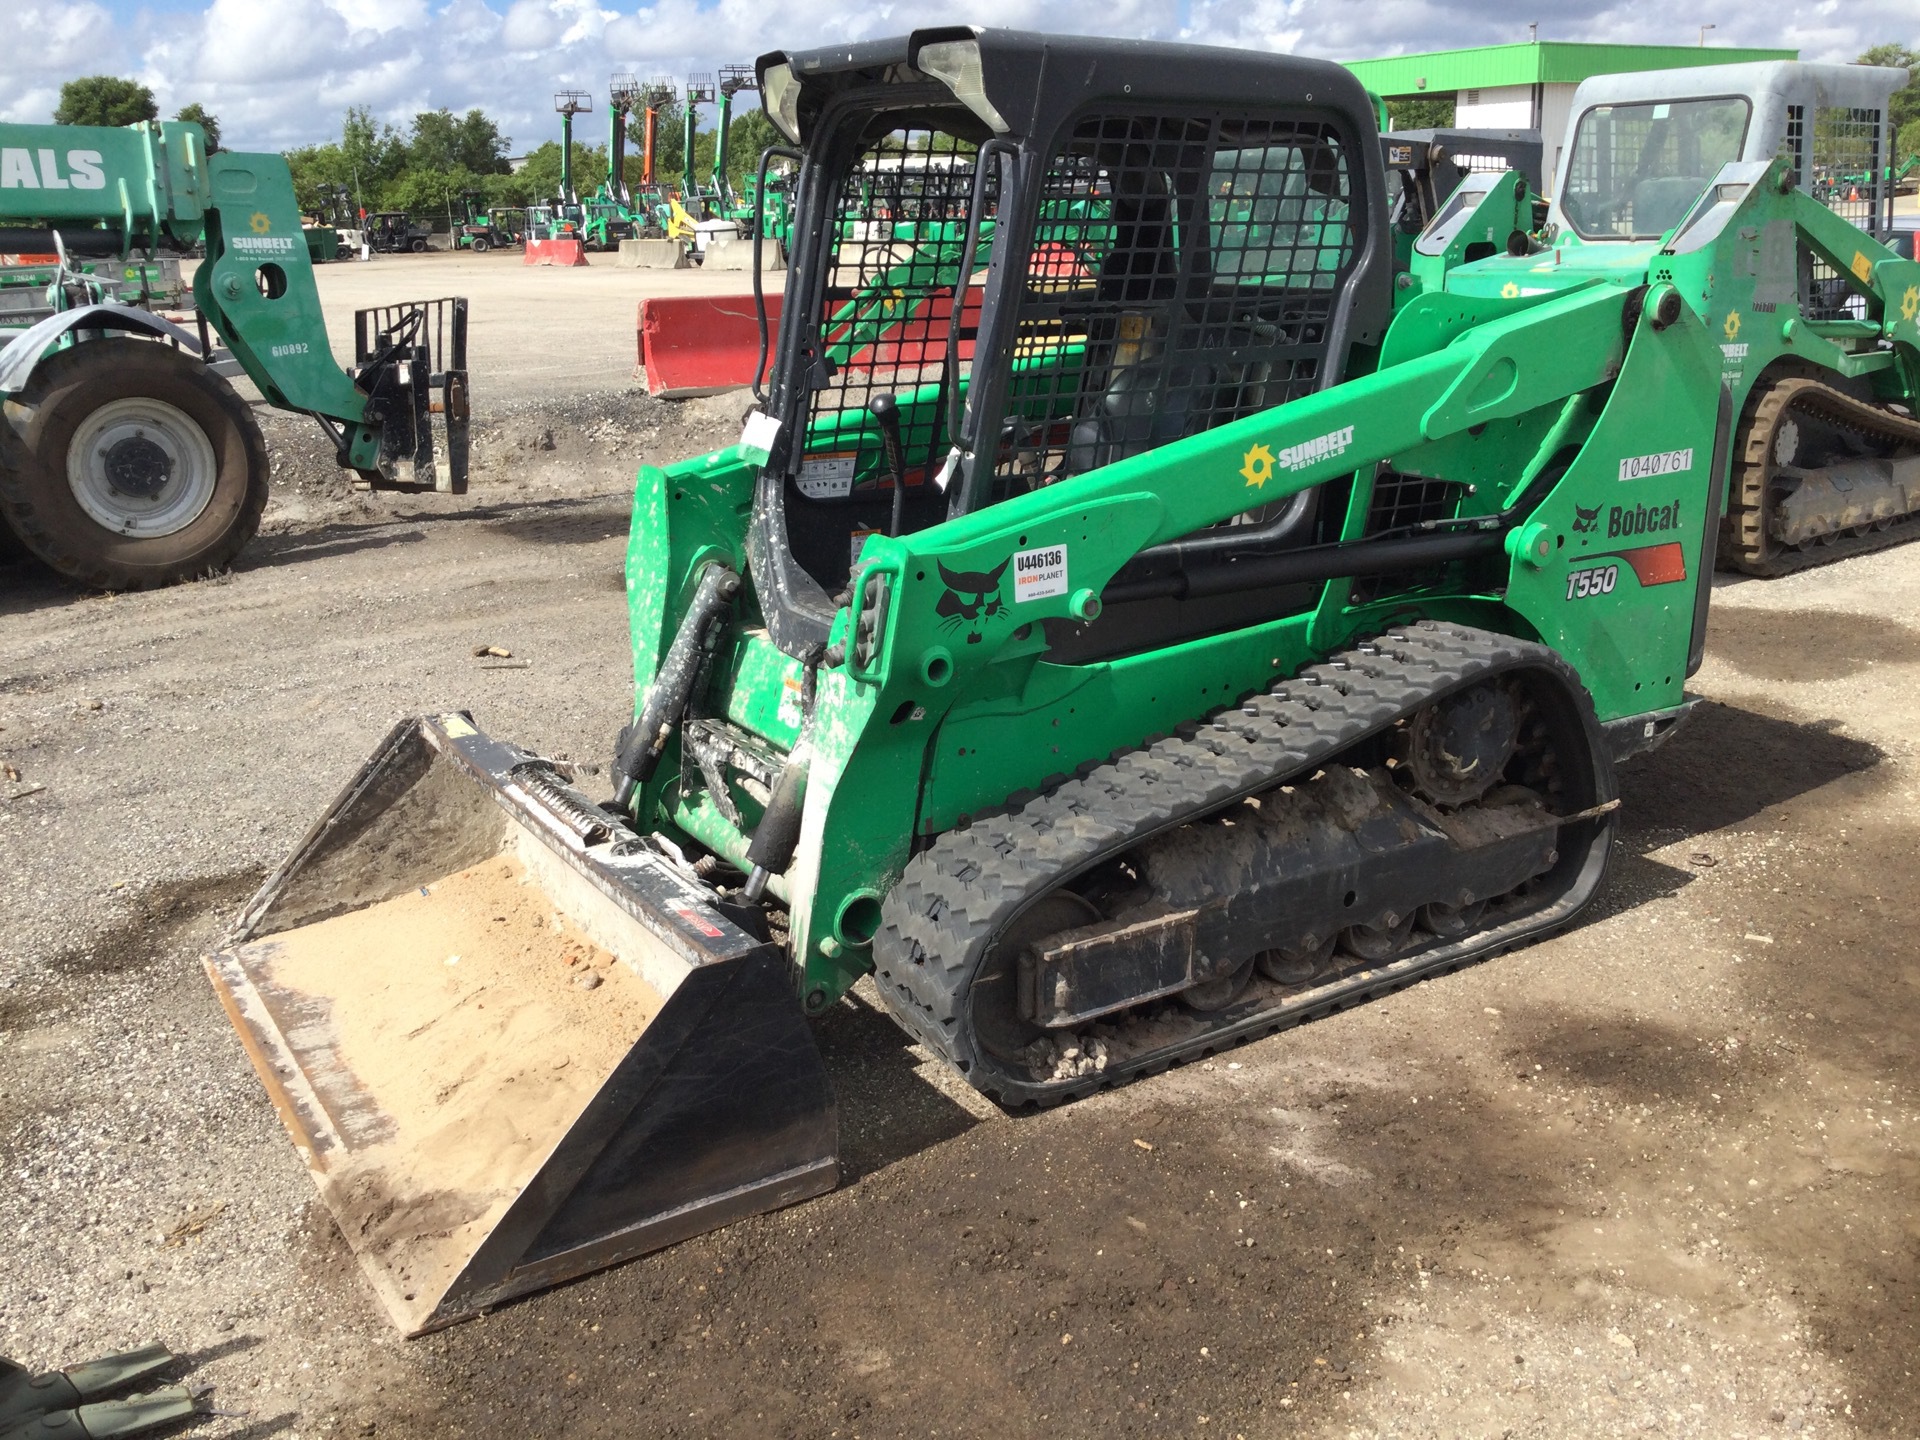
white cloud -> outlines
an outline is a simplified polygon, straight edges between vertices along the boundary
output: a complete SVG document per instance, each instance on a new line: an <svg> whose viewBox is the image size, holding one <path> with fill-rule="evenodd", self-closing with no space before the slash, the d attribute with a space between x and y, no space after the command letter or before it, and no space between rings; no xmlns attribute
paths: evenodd
<svg viewBox="0 0 1920 1440"><path fill-rule="evenodd" d="M346 22L350 30L384 34L399 29L421 29L429 18L428 0L325 0L326 5Z"/></svg>
<svg viewBox="0 0 1920 1440"><path fill-rule="evenodd" d="M588 88L601 103L611 70L680 76L749 61L770 49L811 47L966 19L979 24L1198 42L1343 59L1524 40L1528 20L1540 19L1542 40L1694 44L1705 22L1716 45L1798 46L1807 59L1845 60L1880 40L1920 41L1914 0L1817 0L1784 13L1741 0L1702 0L1678 10L1667 0L1591 0L1578 11L1517 0L1111 0L1099 5L1058 0L974 0L957 13L950 0L805 0L780 6L763 0L272 0L206 0L199 10L134 10L141 0L15 0L9 46L0 53L0 119L47 120L62 80L86 73L136 74L155 89L165 114L196 100L221 116L229 141L239 147L280 148L336 135L343 107L362 103L400 127L421 107L485 108L523 150L559 133L550 100L555 87Z"/></svg>
<svg viewBox="0 0 1920 1440"><path fill-rule="evenodd" d="M106 9L96 3L61 3L57 1L15 8L7 24L12 40L0 49L0 120L28 123L48 123L58 102L59 85L63 80L116 64L125 65L128 59L124 38Z"/></svg>
<svg viewBox="0 0 1920 1440"><path fill-rule="evenodd" d="M507 11L501 34L502 42L506 49L521 54L534 54L548 50L557 44L565 27L554 7L543 0L516 0Z"/></svg>

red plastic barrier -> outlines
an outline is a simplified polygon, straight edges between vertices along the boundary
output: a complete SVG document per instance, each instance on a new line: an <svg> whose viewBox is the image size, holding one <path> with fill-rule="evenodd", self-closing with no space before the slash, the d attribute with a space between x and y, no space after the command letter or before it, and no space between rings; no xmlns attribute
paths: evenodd
<svg viewBox="0 0 1920 1440"><path fill-rule="evenodd" d="M847 357L848 368L887 369L926 366L944 361L952 310L951 294L938 294L918 299L910 311L881 333L877 339ZM980 286L970 286L966 292L958 354L961 361L972 361L984 292ZM838 341L844 331L829 338Z"/></svg>
<svg viewBox="0 0 1920 1440"><path fill-rule="evenodd" d="M561 239L545 240L529 238L524 246L523 263L527 265L581 266L588 265L583 242L577 239Z"/></svg>
<svg viewBox="0 0 1920 1440"><path fill-rule="evenodd" d="M649 393L669 399L716 394L750 385L759 352L759 329L752 295L660 296L640 301L638 313L639 360ZM776 290L765 295L770 331L777 332L784 297Z"/></svg>

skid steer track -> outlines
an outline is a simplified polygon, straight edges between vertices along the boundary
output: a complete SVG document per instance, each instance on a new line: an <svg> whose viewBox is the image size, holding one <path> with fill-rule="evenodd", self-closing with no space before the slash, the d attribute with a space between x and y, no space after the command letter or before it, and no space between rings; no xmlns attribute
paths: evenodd
<svg viewBox="0 0 1920 1440"><path fill-rule="evenodd" d="M945 836L911 862L887 900L875 950L877 988L903 1023L994 1099L1015 1106L1070 1099L1313 1019L1536 938L1573 918L1600 886L1614 829L1614 780L1587 694L1566 662L1544 647L1460 626L1425 621L1392 631L1307 670L1192 729L1118 758L1021 808ZM1566 698L1561 761L1557 850L1550 871L1528 895L1490 911L1487 925L1459 939L1432 941L1379 964L1347 959L1345 968L1304 986L1256 978L1238 1002L1209 1015L1166 1004L1140 1006L1107 1031L1110 1061L1094 1073L1069 1065L1048 1074L994 1057L973 1034L968 991L996 945L1032 908L1072 880L1154 838L1316 770L1434 701L1488 681L1529 673L1556 682Z"/></svg>
<svg viewBox="0 0 1920 1440"><path fill-rule="evenodd" d="M1792 376L1755 393L1747 404L1730 483L1730 502L1719 553L1726 567L1759 577L1775 577L1920 537L1920 510L1829 532L1793 546L1784 546L1772 531L1778 503L1775 444L1781 425L1794 416L1804 416L1863 439L1886 455L1920 454L1920 422L1855 399L1809 376Z"/></svg>

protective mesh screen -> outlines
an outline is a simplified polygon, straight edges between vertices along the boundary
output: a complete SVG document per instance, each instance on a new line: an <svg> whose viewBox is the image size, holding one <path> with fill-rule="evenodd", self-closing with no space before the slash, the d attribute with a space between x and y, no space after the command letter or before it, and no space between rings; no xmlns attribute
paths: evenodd
<svg viewBox="0 0 1920 1440"><path fill-rule="evenodd" d="M1862 229L1881 234L1889 224L1890 186L1884 183L1882 150L1883 112L1877 108L1821 107L1814 110L1810 128L1805 106L1789 105L1781 152L1795 165L1796 175L1803 178L1812 197ZM1864 316L1867 307L1830 263L1803 245L1801 249L1801 309L1812 319L1832 319Z"/></svg>
<svg viewBox="0 0 1920 1440"><path fill-rule="evenodd" d="M1256 118L1224 111L1175 115L1094 114L1078 122L1048 171L1012 340L1013 373L993 467L992 500L1094 468L1288 401L1313 389L1325 363L1327 332L1341 282L1354 260L1353 170L1334 130L1322 122Z"/></svg>
<svg viewBox="0 0 1920 1440"><path fill-rule="evenodd" d="M802 493L813 499L836 499L856 490L888 489L880 431L868 417L868 406L882 392L899 396L904 411L924 417L908 423L903 434L908 485L922 485L944 437L941 402L912 409L909 396L945 396L949 332L955 323L954 300L963 272L973 283L959 317L958 376L970 368L979 308L978 271L984 268L984 243L976 264L962 264L975 169L975 145L935 129L896 130L869 147L845 176L840 197L837 250L823 293L818 332L834 375L811 399L809 437L798 480ZM981 215L986 238L991 238L998 186L991 179Z"/></svg>
<svg viewBox="0 0 1920 1440"><path fill-rule="evenodd" d="M1364 533L1370 537L1390 533L1423 523L1454 518L1466 487L1458 482L1386 471L1376 477Z"/></svg>
<svg viewBox="0 0 1920 1440"><path fill-rule="evenodd" d="M1454 152L1450 152L1448 157L1455 166L1462 171L1476 173L1485 172L1499 174L1514 165L1507 157Z"/></svg>
<svg viewBox="0 0 1920 1440"><path fill-rule="evenodd" d="M1881 228L1875 201L1881 187L1883 114L1878 108L1822 107L1815 110L1813 129L1813 196L1861 229L1876 230Z"/></svg>

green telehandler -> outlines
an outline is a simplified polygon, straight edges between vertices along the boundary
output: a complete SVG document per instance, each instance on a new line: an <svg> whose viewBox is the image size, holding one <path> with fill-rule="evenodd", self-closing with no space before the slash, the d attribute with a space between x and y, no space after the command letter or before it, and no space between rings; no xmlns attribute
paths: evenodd
<svg viewBox="0 0 1920 1440"><path fill-rule="evenodd" d="M247 405L213 364L230 358L271 406L313 415L333 445L339 463L371 488L465 492L469 434L465 299L442 299L358 311L355 365L342 369L331 353L290 172L282 156L208 150L195 123L147 122L124 128L0 124L0 250L41 262L13 267L27 294L0 275L0 519L27 549L67 579L104 590L161 585L224 568L254 535L268 494L266 445ZM177 257L204 246L187 298ZM158 312L189 309L193 331Z"/></svg>
<svg viewBox="0 0 1920 1440"><path fill-rule="evenodd" d="M1863 444L1773 470L1787 527L1853 520L1842 484L1920 487L1920 271L1808 197L1783 159L1746 160L1722 90L1648 114L1577 112L1557 211L1540 241L1524 174L1470 174L1432 217L1398 282L1382 151L1370 99L1341 66L1281 55L954 27L760 60L762 102L797 166L792 252L768 382L737 446L638 474L627 566L636 702L606 781L487 736L466 712L403 720L250 906L208 970L341 1226L398 1325L412 1333L836 1183L836 1122L828 1077L808 1028L866 975L907 1033L1004 1106L1050 1106L1252 1040L1554 933L1600 893L1618 823L1615 765L1665 740L1689 713L1729 485L1743 485L1748 405L1810 393ZM890 325L845 309L879 275L897 291ZM958 227L959 244L900 255L899 226ZM941 184L895 184L913 154L953 155ZM1736 329L1755 348L1735 376L1722 345ZM1845 299L1808 288L1815 264L1838 275ZM864 196L893 213L846 222Z"/></svg>

